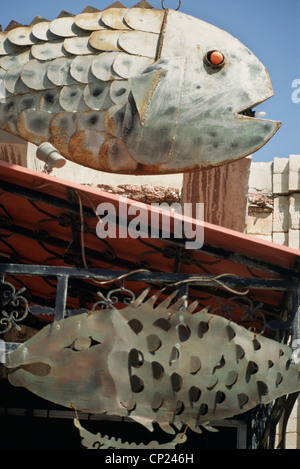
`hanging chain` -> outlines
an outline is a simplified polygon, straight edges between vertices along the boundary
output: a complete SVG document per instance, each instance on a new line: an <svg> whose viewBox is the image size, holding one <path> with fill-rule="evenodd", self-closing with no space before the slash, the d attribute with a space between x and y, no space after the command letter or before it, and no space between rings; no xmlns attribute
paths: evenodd
<svg viewBox="0 0 300 469"><path fill-rule="evenodd" d="M179 2L178 7L174 10L177 11L180 9L181 5L181 0L179 0ZM162 7L164 10L168 9L164 6L165 0L162 0L161 4L162 2Z"/></svg>

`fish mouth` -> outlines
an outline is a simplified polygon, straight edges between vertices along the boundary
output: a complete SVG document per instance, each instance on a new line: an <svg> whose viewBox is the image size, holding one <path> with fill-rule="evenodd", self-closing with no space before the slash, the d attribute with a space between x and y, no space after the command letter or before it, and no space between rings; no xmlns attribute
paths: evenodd
<svg viewBox="0 0 300 469"><path fill-rule="evenodd" d="M47 377L50 374L51 370L51 366L45 363L41 362L34 362L36 363L26 364L22 364L18 366L11 368L8 369L8 374L10 378L14 375L24 373L28 375L32 375L41 378Z"/></svg>
<svg viewBox="0 0 300 469"><path fill-rule="evenodd" d="M266 112L260 110L256 111L255 108L261 104L265 102L271 97L273 96L273 92L271 95L254 104L250 104L250 105L238 111L237 113L239 117L245 118L245 117L250 119L261 120L265 122L273 122L277 124L278 124L278 126L277 131L280 126L281 126L281 122L268 119L265 118L266 114Z"/></svg>

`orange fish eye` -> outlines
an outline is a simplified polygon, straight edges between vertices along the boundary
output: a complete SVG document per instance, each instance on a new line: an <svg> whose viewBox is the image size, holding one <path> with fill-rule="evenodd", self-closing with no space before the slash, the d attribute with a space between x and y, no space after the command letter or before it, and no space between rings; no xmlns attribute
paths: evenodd
<svg viewBox="0 0 300 469"><path fill-rule="evenodd" d="M206 60L209 64L217 67L223 65L225 60L225 58L223 54L219 51L215 50L211 51L206 55Z"/></svg>

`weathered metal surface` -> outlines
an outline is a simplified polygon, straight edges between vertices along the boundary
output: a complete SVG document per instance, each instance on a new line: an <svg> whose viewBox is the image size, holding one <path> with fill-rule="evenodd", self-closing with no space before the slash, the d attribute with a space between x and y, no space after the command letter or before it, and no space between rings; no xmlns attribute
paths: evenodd
<svg viewBox="0 0 300 469"><path fill-rule="evenodd" d="M96 169L109 172L141 174L154 174L184 172L208 168L241 158L256 151L268 141L280 127L280 123L251 117L249 109L272 96L273 92L267 72L255 56L236 39L225 32L196 18L171 10L157 10L149 8L126 8L118 6L101 11L93 11L74 16L64 12L55 20L37 22L25 27L21 26L0 34L0 75L3 79L7 94L5 102L0 103L0 127L34 143L48 140L56 142L66 158ZM57 134L51 134L51 118L56 120L56 113L73 111L75 121L80 121L80 113L89 110L108 113L103 128L86 128L80 139L85 143L73 153L74 141L79 135L65 134L61 143ZM47 100L32 100L32 95L41 91L51 91ZM220 64L213 64L210 58L211 51L221 51L218 57L225 58ZM22 111L11 112L17 108L22 95ZM86 154L86 142L89 142L90 158ZM118 111L110 106L119 105L125 107ZM26 101L36 106L24 108ZM48 132L43 126L47 120L49 124ZM124 87L117 80L128 81ZM51 99L55 99L55 105L51 106ZM42 112L49 114L43 118Z"/></svg>
<svg viewBox="0 0 300 469"><path fill-rule="evenodd" d="M85 412L122 416L127 416L151 430L153 422L157 422L164 431L174 434L174 426L180 430L187 423L194 432L200 432L200 427L210 427L210 422L241 414L261 403L265 404L281 396L300 389L298 365L294 363L291 348L261 335L257 335L223 317L208 313L206 309L196 312L199 304L195 302L186 307L186 296L174 302L176 292L160 301L160 292L145 300L148 290L145 291L129 305L120 310L115 309L113 302L105 303L105 309L92 311L55 322L47 326L17 349L7 355L6 366L11 369L8 380L15 386L22 386L50 401ZM22 369L22 365L32 364L38 362L49 366L47 376L36 376Z"/></svg>

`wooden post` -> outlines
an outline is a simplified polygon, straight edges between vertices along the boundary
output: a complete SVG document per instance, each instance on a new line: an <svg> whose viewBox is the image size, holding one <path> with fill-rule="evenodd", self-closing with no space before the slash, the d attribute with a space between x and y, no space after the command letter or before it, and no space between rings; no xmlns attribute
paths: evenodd
<svg viewBox="0 0 300 469"><path fill-rule="evenodd" d="M196 217L195 206L196 203L204 203L204 221L210 223L235 230L241 232L245 232L247 224L247 214L248 200L247 195L251 161L250 156L237 161L212 169L184 174L183 189L182 203L193 203L193 216Z"/></svg>

